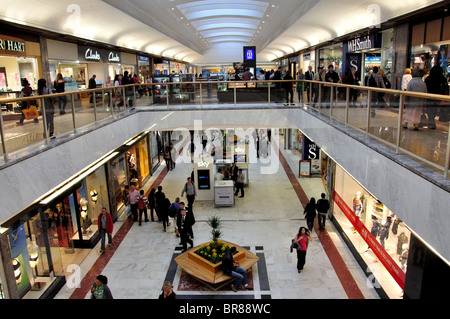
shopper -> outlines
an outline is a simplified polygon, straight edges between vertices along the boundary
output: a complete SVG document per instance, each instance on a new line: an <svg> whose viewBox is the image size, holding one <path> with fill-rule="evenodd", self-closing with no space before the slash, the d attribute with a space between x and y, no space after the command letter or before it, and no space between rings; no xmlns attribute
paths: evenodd
<svg viewBox="0 0 450 319"><path fill-rule="evenodd" d="M449 95L449 89L447 81L443 74L443 69L438 65L436 65L431 68L429 76L425 79L425 83L427 87L427 92L432 94ZM436 122L435 120L439 106L440 106L440 100L429 99L427 101L426 112L428 119L427 126L431 129L436 129ZM440 109L444 109L443 105ZM441 121L441 113L439 118Z"/></svg>
<svg viewBox="0 0 450 319"><path fill-rule="evenodd" d="M304 211L304 216L305 214L308 229L312 232L312 231L314 224L314 220L316 216L316 202L314 197L313 196L310 200L310 202L305 206Z"/></svg>
<svg viewBox="0 0 450 319"><path fill-rule="evenodd" d="M169 146L166 146L165 149L164 153L164 157L166 164L167 170L170 171L172 170L171 155Z"/></svg>
<svg viewBox="0 0 450 319"><path fill-rule="evenodd" d="M309 244L312 240L310 233L305 227L300 227L298 233L295 238L294 244L297 244L297 266L298 274L299 272L300 274L304 267L306 259L306 254L308 247Z"/></svg>
<svg viewBox="0 0 450 319"><path fill-rule="evenodd" d="M171 144L170 142L169 146L171 158L171 168L172 170L175 169L176 156L176 152L177 153L175 148L172 142Z"/></svg>
<svg viewBox="0 0 450 319"><path fill-rule="evenodd" d="M379 73L379 69L376 65L374 68L373 66L373 71L368 80L368 87L382 88L386 89L385 83L382 77ZM384 107L384 101L382 92L372 91L371 106L371 115L373 118L376 114L376 108Z"/></svg>
<svg viewBox="0 0 450 319"><path fill-rule="evenodd" d="M311 65L308 66L308 71L306 71L304 78L306 80L310 80L308 81L314 80L314 72ZM308 103L311 102L310 99L310 87L311 83L309 82L305 82L305 87L307 98Z"/></svg>
<svg viewBox="0 0 450 319"><path fill-rule="evenodd" d="M286 101L285 106L289 105L289 103L292 105L294 105L293 100L293 81L292 83L293 78L289 70L286 70L285 77L284 75L283 80L286 81L282 83L282 86L285 92L285 97Z"/></svg>
<svg viewBox="0 0 450 319"><path fill-rule="evenodd" d="M319 228L321 231L325 230L325 226L326 218L328 211L330 207L329 201L324 197L326 197L325 193L321 193L321 199L318 200L317 203L318 220Z"/></svg>
<svg viewBox="0 0 450 319"><path fill-rule="evenodd" d="M54 84L55 92L56 93L64 93L65 91L65 83L63 77L61 73L58 73ZM64 96L59 96L57 97L58 103L58 107L60 114L61 115L65 114L65 108L67 104L67 96L63 95Z"/></svg>
<svg viewBox="0 0 450 319"><path fill-rule="evenodd" d="M117 73L114 79L114 86L118 88L115 88L114 91L114 100L113 107L115 107L119 108L124 105L122 88L117 86L123 85L122 84L122 75L118 74ZM120 102L117 104L118 100Z"/></svg>
<svg viewBox="0 0 450 319"><path fill-rule="evenodd" d="M403 128L407 128L408 123L412 123L416 132L419 128L421 121L424 103L424 99L418 97L406 96L405 110L404 112L403 121L404 123ZM412 78L408 83L406 90L407 91L427 93L427 87L422 79L420 69L416 68L411 72Z"/></svg>
<svg viewBox="0 0 450 319"><path fill-rule="evenodd" d="M131 210L133 221L137 221L138 219L138 218L137 197L139 196L139 192L136 190L136 186L132 183L129 188L130 188L129 195L129 202Z"/></svg>
<svg viewBox="0 0 450 319"><path fill-rule="evenodd" d="M179 234L177 226L177 217L181 209L180 206L180 198L178 197L176 197L175 201L172 203L171 204L169 208L169 217L173 219L174 229L175 234L176 232L176 237L179 237ZM184 202L183 204L183 209L184 207Z"/></svg>
<svg viewBox="0 0 450 319"><path fill-rule="evenodd" d="M405 71L404 75L402 76L401 89L404 91L406 91L408 83L412 79L411 70L410 68L406 68Z"/></svg>
<svg viewBox="0 0 450 319"><path fill-rule="evenodd" d="M245 71L242 76L242 80L244 81L248 81L252 80L254 75L251 73L249 68L247 67L245 70Z"/></svg>
<svg viewBox="0 0 450 319"><path fill-rule="evenodd" d="M165 281L163 285L161 294L160 294L158 299L177 299L177 295L173 290L173 286L170 281Z"/></svg>
<svg viewBox="0 0 450 319"><path fill-rule="evenodd" d="M234 162L232 163L231 172L231 179L233 182L234 188L236 185L236 183L238 175L238 170L239 170L236 164L236 162ZM255 142L256 144L256 141Z"/></svg>
<svg viewBox="0 0 450 319"><path fill-rule="evenodd" d="M159 214L160 214L163 225L163 231L166 232L167 228L167 226L170 226L169 215L169 208L171 204L169 199L163 194L164 195L160 202L159 207Z"/></svg>
<svg viewBox="0 0 450 319"><path fill-rule="evenodd" d="M47 126L47 131L51 139L55 138L54 133L54 103L53 98L49 97L40 100L44 102L45 114L45 118ZM38 95L48 95L52 94L51 90L47 87L47 81L43 78L38 80ZM41 113L42 111L43 107L41 105ZM44 134L44 139L46 136L44 132Z"/></svg>
<svg viewBox="0 0 450 319"><path fill-rule="evenodd" d="M241 196L239 196L240 198L244 197L244 188L245 176L242 171L242 169L239 169L239 173L236 182L236 190L234 194L236 197L239 192L239 189L241 192Z"/></svg>
<svg viewBox="0 0 450 319"><path fill-rule="evenodd" d="M159 222L163 221L162 220L161 211L163 207L163 203L165 198L165 195L162 191L162 186L158 186L157 190L155 193L155 209L158 219Z"/></svg>
<svg viewBox="0 0 450 319"><path fill-rule="evenodd" d="M107 285L108 281L106 276L102 275L98 275L95 280L91 289L91 299L113 299L113 297L109 287Z"/></svg>
<svg viewBox="0 0 450 319"><path fill-rule="evenodd" d="M188 207L193 208L193 203L194 205L195 198L197 195L196 187L192 181L191 177L188 177L181 194L181 197L185 196L184 195L185 192L188 203Z"/></svg>
<svg viewBox="0 0 450 319"><path fill-rule="evenodd" d="M101 244L100 253L106 252L105 251L105 240L106 234L108 237L108 246L111 246L112 242L113 222L111 215L107 211L105 207L102 207L102 209L98 217L98 228L100 232L101 238Z"/></svg>
<svg viewBox="0 0 450 319"><path fill-rule="evenodd" d="M96 75L94 74L89 80L88 85L88 89L95 89L97 87L96 84ZM94 101L95 96L96 92L94 91L93 90L90 94L90 103L93 103Z"/></svg>
<svg viewBox="0 0 450 319"><path fill-rule="evenodd" d="M242 281L245 289L249 289L248 284L247 273L245 269L240 267L239 263L233 259L233 255L236 251L236 247L234 245L224 256L222 260L222 269L224 274L231 277L235 279L231 285L232 291L237 292L240 285Z"/></svg>
<svg viewBox="0 0 450 319"><path fill-rule="evenodd" d="M137 208L139 211L139 226L141 226L142 220L142 216L144 213L145 219L144 221L146 222L150 221L148 219L147 210L148 200L144 193L144 190L141 189L139 192L139 196L137 198Z"/></svg>
<svg viewBox="0 0 450 319"><path fill-rule="evenodd" d="M189 243L191 248L193 247L193 241L189 237L192 233L192 220L186 215L186 211L185 209L181 209L179 214L177 218L177 226L180 234L181 242L181 243L183 247L182 252L185 252L187 249L187 243Z"/></svg>
<svg viewBox="0 0 450 319"><path fill-rule="evenodd" d="M28 101L24 101L20 102L20 107L21 115L20 120L15 124L23 125L25 118L23 111L33 105L36 105L36 101L32 100L26 100ZM23 79L22 81L22 85L23 87L20 94L20 97L28 97L33 95L33 90L30 85L27 79ZM38 123L38 119L37 117L34 119L34 123Z"/></svg>
<svg viewBox="0 0 450 319"><path fill-rule="evenodd" d="M155 202L155 193L156 189L154 188L152 188L149 194L148 199L148 206L150 210L150 215L152 223L153 222L156 220L154 220Z"/></svg>
<svg viewBox="0 0 450 319"><path fill-rule="evenodd" d="M323 93L324 89L323 84L315 83L313 83L313 99L314 107L315 107L319 99L319 95L321 95L321 103L324 99ZM323 69L323 66L319 66L317 72L314 76L314 81L318 81L323 82L325 81Z"/></svg>
<svg viewBox="0 0 450 319"><path fill-rule="evenodd" d="M298 96L299 103L303 103L304 90L305 86L303 81L299 81L296 85L296 88ZM297 80L304 80L305 78L305 74L304 76L303 71L300 67L297 74Z"/></svg>
<svg viewBox="0 0 450 319"><path fill-rule="evenodd" d="M343 79L343 84L352 85L359 85L359 81L360 81L356 74L356 69L357 68L353 67L349 69L348 69ZM352 107L357 107L357 103L356 103L358 96L358 90L354 88L350 88L349 91L349 106Z"/></svg>
<svg viewBox="0 0 450 319"><path fill-rule="evenodd" d="M325 93L323 99L325 105L328 109L330 106L331 100L331 94L333 94L333 100L336 101L336 88L338 87L332 86L328 86L324 88L323 92ZM328 71L325 75L325 82L332 83L338 83L340 80L338 73L334 70L334 66L330 64L328 67Z"/></svg>

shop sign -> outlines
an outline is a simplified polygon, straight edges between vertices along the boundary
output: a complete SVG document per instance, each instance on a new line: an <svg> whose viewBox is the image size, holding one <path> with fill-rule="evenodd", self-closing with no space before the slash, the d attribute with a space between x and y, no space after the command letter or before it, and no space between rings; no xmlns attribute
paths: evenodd
<svg viewBox="0 0 450 319"><path fill-rule="evenodd" d="M138 56L138 60L141 61L149 61L149 57L143 56Z"/></svg>
<svg viewBox="0 0 450 319"><path fill-rule="evenodd" d="M119 63L121 62L120 55L118 52L110 51L108 55L108 62L112 62Z"/></svg>
<svg viewBox="0 0 450 319"><path fill-rule="evenodd" d="M248 46L250 47L244 47L244 61L255 61L256 59L255 52L256 54L256 47L252 46Z"/></svg>
<svg viewBox="0 0 450 319"><path fill-rule="evenodd" d="M114 51L106 50L94 47L86 46L78 46L78 55L80 61L92 61L96 62L115 63L120 63L121 61L120 52Z"/></svg>
<svg viewBox="0 0 450 319"><path fill-rule="evenodd" d="M305 53L307 54L303 54L303 59L304 61L308 61L311 60L311 53Z"/></svg>
<svg viewBox="0 0 450 319"><path fill-rule="evenodd" d="M388 271L401 288L404 289L405 281L405 274L402 270L376 239L371 233L353 212L343 199L342 199L335 190L334 195L334 201L337 205L361 236Z"/></svg>
<svg viewBox="0 0 450 319"><path fill-rule="evenodd" d="M25 43L26 42L21 39L5 36L0 35L0 54L12 55L17 56L25 56Z"/></svg>
<svg viewBox="0 0 450 319"><path fill-rule="evenodd" d="M377 48L381 48L381 34L370 34L370 35L358 37L348 41L344 42L344 48L346 45L347 49L348 50L343 49L343 51L349 53L361 51L371 49Z"/></svg>

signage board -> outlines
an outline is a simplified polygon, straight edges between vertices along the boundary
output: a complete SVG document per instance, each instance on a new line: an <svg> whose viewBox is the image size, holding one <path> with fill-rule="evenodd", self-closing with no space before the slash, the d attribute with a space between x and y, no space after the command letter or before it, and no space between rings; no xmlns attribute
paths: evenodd
<svg viewBox="0 0 450 319"><path fill-rule="evenodd" d="M90 46L78 46L78 59L81 61L93 62L116 63L121 63L121 56L120 52L111 50L107 50L94 47Z"/></svg>
<svg viewBox="0 0 450 319"><path fill-rule="evenodd" d="M0 35L0 55L24 56L25 56L25 41L21 39L13 37L6 36Z"/></svg>

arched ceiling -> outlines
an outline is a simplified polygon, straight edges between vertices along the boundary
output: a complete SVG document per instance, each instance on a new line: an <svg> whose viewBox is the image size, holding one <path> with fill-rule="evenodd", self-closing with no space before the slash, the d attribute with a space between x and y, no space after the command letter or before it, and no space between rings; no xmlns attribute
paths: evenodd
<svg viewBox="0 0 450 319"><path fill-rule="evenodd" d="M0 0L0 19L55 32L60 33L185 61L193 64L222 63L238 62L242 60L242 47L249 45L257 46L257 62L267 62L283 56L361 29L376 25L397 17L442 1L432 0L404 0L400 1L384 0L194 0L85 0L78 1L67 0Z"/></svg>

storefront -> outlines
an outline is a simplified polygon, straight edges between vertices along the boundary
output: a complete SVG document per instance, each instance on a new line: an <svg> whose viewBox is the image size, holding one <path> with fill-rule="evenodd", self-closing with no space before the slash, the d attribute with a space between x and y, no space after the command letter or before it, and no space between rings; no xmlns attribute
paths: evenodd
<svg viewBox="0 0 450 319"><path fill-rule="evenodd" d="M343 43L338 43L340 44L336 44L319 49L315 52L318 57L317 61L318 61L317 67L322 65L327 72L328 70L328 66L333 64L334 69L339 75L341 78L343 75L343 68L342 64L343 54Z"/></svg>
<svg viewBox="0 0 450 319"><path fill-rule="evenodd" d="M170 65L168 60L163 59L159 58L155 58L154 61L155 65L154 63L155 76L165 75L169 75L170 71Z"/></svg>
<svg viewBox="0 0 450 319"><path fill-rule="evenodd" d="M304 75L308 70L308 67L311 66L314 73L318 70L316 70L315 61L315 51L309 51L311 52L306 52L300 55L299 69L302 69Z"/></svg>
<svg viewBox="0 0 450 319"><path fill-rule="evenodd" d="M443 18L412 25L411 40L411 50L409 66L410 68L418 67L427 72L434 66L438 65L442 67L445 76L448 80L450 77L450 34L449 30L450 26L450 16L448 16Z"/></svg>
<svg viewBox="0 0 450 319"><path fill-rule="evenodd" d="M37 88L37 81L42 75L41 66L41 56L40 43L36 42L27 41L21 38L3 35L0 35L0 98L13 98L18 97L22 88L22 82L25 78L35 91ZM17 103L11 103L2 105L2 111L8 112L21 112L17 107Z"/></svg>
<svg viewBox="0 0 450 319"><path fill-rule="evenodd" d="M391 81L392 63L392 57L393 39L394 29L389 29L384 31L349 39L343 42L343 72L346 72L354 67L356 70L356 74L363 86L365 82L365 79L372 71L375 66L379 68L386 76L389 81Z"/></svg>
<svg viewBox="0 0 450 319"><path fill-rule="evenodd" d="M333 199L332 216L334 223L345 239L351 250L368 276L368 281L377 291L381 297L395 299L403 298L403 291L405 284L405 273L407 269L407 263L411 232L407 225L387 207L347 173L342 167L331 161L327 166L327 179L333 182L328 184L329 197Z"/></svg>
<svg viewBox="0 0 450 319"><path fill-rule="evenodd" d="M152 72L151 65L152 58L148 56L143 56L139 55L138 58L138 68L139 72L138 73L139 79L141 83L149 83L152 76Z"/></svg>

